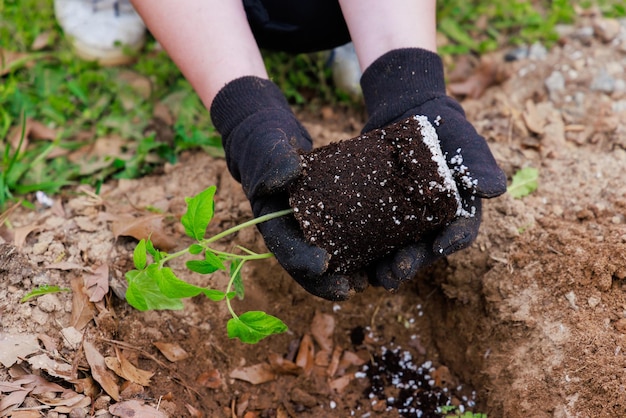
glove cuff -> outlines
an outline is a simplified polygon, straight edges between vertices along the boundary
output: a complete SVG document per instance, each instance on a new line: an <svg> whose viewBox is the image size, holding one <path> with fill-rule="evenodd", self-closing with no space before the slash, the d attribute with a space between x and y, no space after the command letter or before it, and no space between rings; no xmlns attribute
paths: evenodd
<svg viewBox="0 0 626 418"><path fill-rule="evenodd" d="M227 83L217 94L210 107L210 115L213 123L218 132L225 138L229 138L231 132L245 120L249 117L262 110L282 110L291 113L289 105L279 87L272 81L254 76L244 76Z"/></svg>
<svg viewBox="0 0 626 418"><path fill-rule="evenodd" d="M409 109L417 107L430 100L446 95L443 65L441 58L435 53L421 48L406 48L393 50L384 54L372 63L364 72L361 79L361 85L369 118L364 131L384 126L398 119Z"/></svg>

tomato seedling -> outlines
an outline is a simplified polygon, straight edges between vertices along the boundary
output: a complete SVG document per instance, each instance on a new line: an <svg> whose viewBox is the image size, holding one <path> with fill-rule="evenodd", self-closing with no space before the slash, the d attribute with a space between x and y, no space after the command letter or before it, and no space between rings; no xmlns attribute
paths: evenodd
<svg viewBox="0 0 626 418"><path fill-rule="evenodd" d="M253 344L268 336L284 332L288 328L281 320L262 311L249 311L237 316L231 304L232 297L244 298L244 288L241 272L243 266L247 261L271 258L273 253L256 253L241 246L235 246L239 253L219 251L211 247L211 244L224 237L250 226L291 213L291 208L253 219L210 237L206 237L206 230L214 215L214 198L216 187L212 186L193 197L186 198L187 209L181 220L187 235L196 241L186 248L171 254L156 249L150 239L142 239L137 245L133 254L134 269L125 274L128 284L126 299L130 305L139 310L183 309L182 299L202 294L214 301L225 301L232 317L227 324L227 333L230 338L239 338L242 342ZM178 278L172 269L166 266L167 261L188 254L202 256L197 259L186 261L186 268L200 274L210 274L220 270L229 272L229 280L224 291L194 285Z"/></svg>

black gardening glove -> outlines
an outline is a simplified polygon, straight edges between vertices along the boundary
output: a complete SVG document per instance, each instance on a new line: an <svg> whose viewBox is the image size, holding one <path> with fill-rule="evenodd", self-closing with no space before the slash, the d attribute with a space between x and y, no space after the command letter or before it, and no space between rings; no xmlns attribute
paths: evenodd
<svg viewBox="0 0 626 418"><path fill-rule="evenodd" d="M493 198L506 192L506 176L498 166L484 139L466 119L464 111L457 101L446 95L442 60L437 54L423 49L408 48L395 50L385 54L372 63L363 74L361 82L369 119L363 131L366 132L415 115L426 115L438 134L442 150L453 173L466 211L474 215L469 217L458 217L436 236L428 237L420 242L401 249L370 266L368 273L371 282L391 290L397 289L401 282L413 278L418 270L440 258L467 247L476 239L481 220L481 198Z"/></svg>
<svg viewBox="0 0 626 418"><path fill-rule="evenodd" d="M301 168L298 150L311 150L312 144L310 136L296 118L279 88L269 80L249 76L234 80L221 89L212 103L210 111L214 125L221 134L228 168L233 177L242 184L243 189L250 202L255 217L289 208L286 186L300 174ZM325 250L307 243L293 215L288 215L257 225L267 246L287 272L307 291L317 296L330 300L345 300L355 291L361 291L367 284L362 280L341 275L325 275L328 264L329 256Z"/></svg>

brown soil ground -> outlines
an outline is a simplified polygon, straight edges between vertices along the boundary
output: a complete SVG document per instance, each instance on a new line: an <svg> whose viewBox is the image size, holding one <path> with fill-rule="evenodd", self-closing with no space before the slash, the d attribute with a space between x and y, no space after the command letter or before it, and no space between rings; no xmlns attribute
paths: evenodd
<svg viewBox="0 0 626 418"><path fill-rule="evenodd" d="M135 399L170 416L314 417L399 416L398 410L365 396L369 382L358 373L362 363L393 344L410 352L416 364L432 360L437 384L462 385L467 397L475 390L476 410L494 417L617 417L626 409L626 139L625 39L606 42L578 31L567 36L543 58L500 64L509 76L502 84L490 88L478 99L462 101L469 118L488 141L509 178L522 166L540 169L539 190L519 200L506 195L485 203L482 230L474 246L434 265L394 294L373 287L343 303L325 302L306 293L271 259L245 268L246 298L235 303L235 310L260 309L284 319L290 330L251 347L225 337L226 307L198 296L186 301L183 311L138 312L111 293L94 307L79 300L79 291L49 295L21 303L19 299L38 284L69 286L84 279L99 266L108 266L112 290L119 290L130 267L135 239L113 236L112 225L124 215L148 215L147 207L156 207L168 214L160 227L167 242L178 248L187 240L175 220L185 210L184 198L217 184L216 219L211 228L215 233L252 216L240 186L228 174L224 161L198 152L183 155L178 165L166 166L161 175L106 183L97 198L77 189L68 191L53 209L15 210L1 231L6 244L0 244L0 340L14 344L18 336L39 336L40 349L21 351L13 367L0 367L0 381L11 382L30 372L93 397L70 417L110 413L129 417L135 404L123 415L97 386L71 384L31 359L42 353L56 365L69 364L75 378L99 375L83 354L89 342L105 357L114 356L116 347L135 367L155 373L144 387L128 384L129 379L111 378L123 390L121 399ZM360 113L326 108L300 115L318 145L357 135L364 119ZM70 409L40 408L41 395L33 392L14 416L68 416ZM235 242L261 252L264 247L260 234L250 229L221 244L226 250ZM155 341L178 344L190 356L172 363L154 346ZM223 287L224 275L205 280L185 272L182 260L172 265L183 279ZM564 77L564 87L547 89L545 81L556 72ZM593 87L601 74L616 82L611 90ZM69 325L78 327L78 337L70 338ZM265 383L249 383L252 378L267 378ZM365 338L354 338L363 329Z"/></svg>

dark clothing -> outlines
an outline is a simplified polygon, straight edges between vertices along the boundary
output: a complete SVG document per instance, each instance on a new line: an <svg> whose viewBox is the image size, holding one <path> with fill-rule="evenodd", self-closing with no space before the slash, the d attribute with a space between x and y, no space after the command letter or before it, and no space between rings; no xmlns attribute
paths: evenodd
<svg viewBox="0 0 626 418"><path fill-rule="evenodd" d="M311 52L329 49L342 45L350 41L350 35L337 0L243 0L244 5L249 23L258 44L261 48L296 53Z"/></svg>

